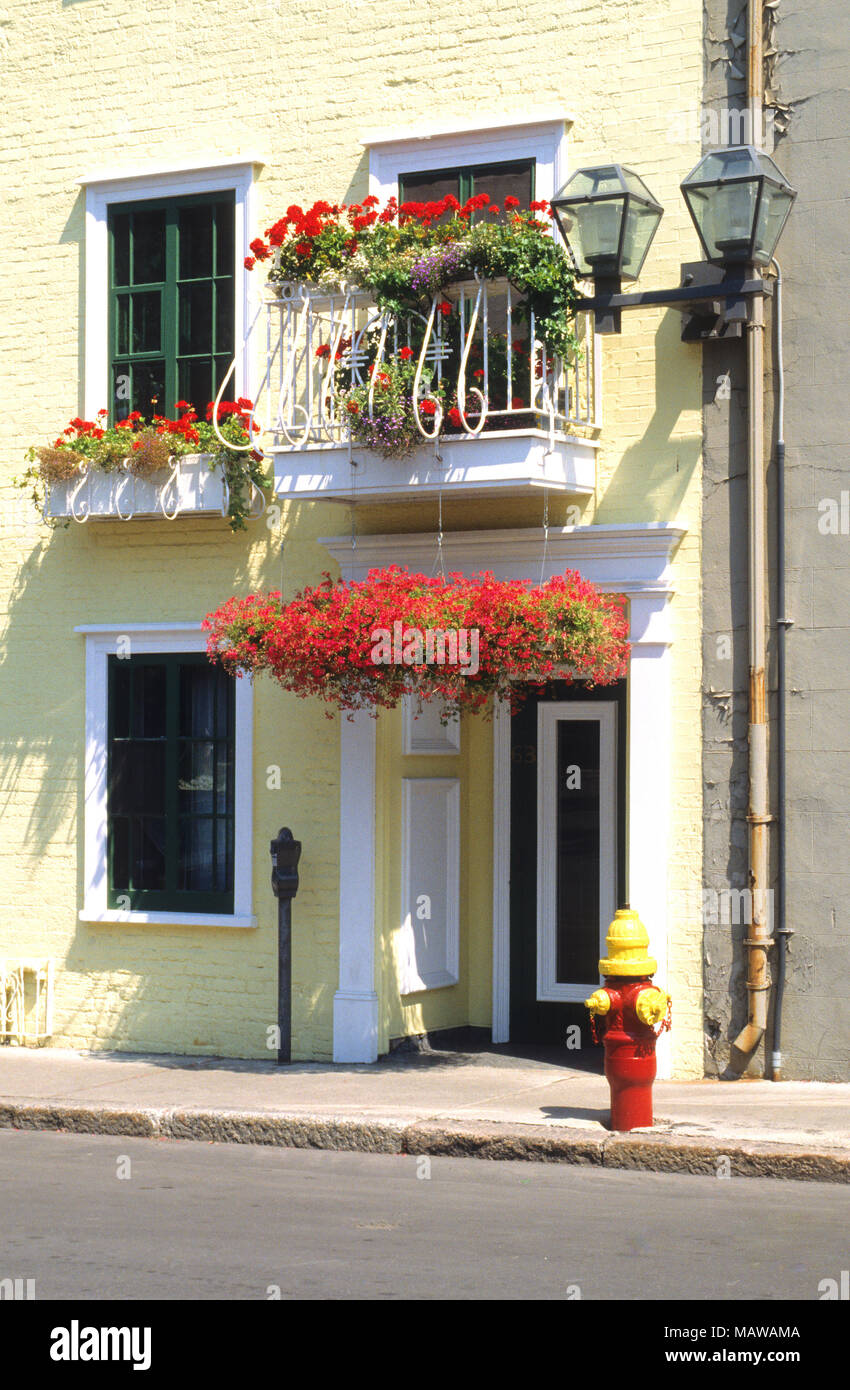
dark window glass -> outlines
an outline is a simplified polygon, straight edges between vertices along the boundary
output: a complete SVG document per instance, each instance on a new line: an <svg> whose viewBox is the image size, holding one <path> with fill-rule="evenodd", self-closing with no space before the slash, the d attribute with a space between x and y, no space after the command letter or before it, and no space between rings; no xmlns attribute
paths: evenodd
<svg viewBox="0 0 850 1390"><path fill-rule="evenodd" d="M166 910L232 911L234 807L234 680L199 656L141 656L124 660L109 658L108 830L110 906Z"/></svg>
<svg viewBox="0 0 850 1390"><path fill-rule="evenodd" d="M132 354L139 354L162 351L161 334L161 291L151 291L132 295Z"/></svg>
<svg viewBox="0 0 850 1390"><path fill-rule="evenodd" d="M202 416L233 359L235 336L234 201L226 195L199 196L165 200L156 205L136 204L114 205L110 210L112 308L110 338L113 389L111 406L114 420L123 418L133 409L148 418L154 413L174 416L178 398L190 401Z"/></svg>
<svg viewBox="0 0 850 1390"><path fill-rule="evenodd" d="M450 170L428 171L401 175L399 179L400 201L420 202L439 201L449 194L453 194L461 204L476 193L487 192L492 203L500 207L500 220L504 220L504 197L510 195L517 198L524 209L534 197L534 160L477 166L468 166Z"/></svg>
<svg viewBox="0 0 850 1390"><path fill-rule="evenodd" d="M489 195L491 204L498 206L500 210L499 220L504 220L511 212L505 213L504 198L509 195L518 199L522 208L526 208L533 199L533 165L529 164L523 166L512 166L506 169L498 165L472 170L472 195L485 192Z"/></svg>
<svg viewBox="0 0 850 1390"><path fill-rule="evenodd" d="M600 806L600 726L596 720L558 720L557 760L558 789L557 800L557 979L560 983L595 980L598 975L599 940Z"/></svg>
<svg viewBox="0 0 850 1390"><path fill-rule="evenodd" d="M132 284L141 285L163 282L165 278L166 248L166 222L164 209L143 209L132 214Z"/></svg>
<svg viewBox="0 0 850 1390"><path fill-rule="evenodd" d="M113 281L116 286L127 286L130 282L130 215L125 213L116 215L112 222L113 248Z"/></svg>
<svg viewBox="0 0 850 1390"><path fill-rule="evenodd" d="M212 206L202 204L183 207L178 212L179 262L179 279L209 278L213 272L213 230L214 210Z"/></svg>

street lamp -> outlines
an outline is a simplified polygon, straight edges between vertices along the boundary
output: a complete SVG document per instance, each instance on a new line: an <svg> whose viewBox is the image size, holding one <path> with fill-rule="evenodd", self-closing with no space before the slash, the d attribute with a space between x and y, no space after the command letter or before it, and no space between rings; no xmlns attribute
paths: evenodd
<svg viewBox="0 0 850 1390"><path fill-rule="evenodd" d="M718 150L705 155L681 186L707 260L682 266L681 284L674 289L622 294L621 282L638 278L664 211L637 173L616 163L577 170L551 202L553 213L580 276L593 281L593 296L578 300L577 308L594 311L596 331L605 334L621 332L621 310L642 307L678 307L686 316L682 334L686 341L740 335L743 323L749 320L753 301L772 291L759 272L769 264L796 195L771 158L751 145Z"/></svg>
<svg viewBox="0 0 850 1390"><path fill-rule="evenodd" d="M618 294L623 280L633 281L638 278L664 210L637 174L617 163L578 170L551 202L552 211L581 276L594 279L597 294ZM612 331L619 331L619 313L612 314Z"/></svg>
<svg viewBox="0 0 850 1390"><path fill-rule="evenodd" d="M772 159L751 145L716 150L705 155L680 186L707 260L723 266L768 266L796 195Z"/></svg>

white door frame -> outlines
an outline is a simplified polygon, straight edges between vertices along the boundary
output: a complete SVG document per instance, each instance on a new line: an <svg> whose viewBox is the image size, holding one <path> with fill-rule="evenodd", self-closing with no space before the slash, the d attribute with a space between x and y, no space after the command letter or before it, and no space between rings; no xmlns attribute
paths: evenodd
<svg viewBox="0 0 850 1390"><path fill-rule="evenodd" d="M537 713L537 794L536 999L542 1002L582 1002L599 984L597 976L591 981L562 983L557 981L557 846L555 833L557 826L557 725L564 720L597 722L600 730L599 805L599 908L598 941L600 956L606 931L616 909L617 865L617 714L616 701L550 701L538 703ZM551 827L551 834L542 833L544 827Z"/></svg>
<svg viewBox="0 0 850 1390"><path fill-rule="evenodd" d="M627 755L627 878L629 902L647 924L662 986L666 978L668 945L667 890L671 712L670 643L671 558L686 530L664 523L570 527L550 530L542 579L573 568L604 591L623 594L629 599L631 648L628 677L629 737ZM374 908L375 860L375 767L374 720L358 714L352 722L344 719L341 752L341 810L340 849L340 987L335 998L334 1057L339 1062L370 1062L377 1058L376 926ZM509 1040L510 945L509 940L510 759L510 716L501 706L494 717L493 903L493 1042ZM492 572L496 578L541 580L541 529L522 529L447 533L442 543L447 571ZM320 538L347 578L363 579L371 568L400 564L418 572L431 572L435 540L431 533L359 536L355 550L346 536ZM658 1046L659 1076L670 1075L668 1034Z"/></svg>

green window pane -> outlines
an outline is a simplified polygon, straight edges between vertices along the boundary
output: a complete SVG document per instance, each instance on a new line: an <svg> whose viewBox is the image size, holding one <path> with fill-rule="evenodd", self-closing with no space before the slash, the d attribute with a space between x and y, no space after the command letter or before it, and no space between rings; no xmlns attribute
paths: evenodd
<svg viewBox="0 0 850 1390"><path fill-rule="evenodd" d="M164 738L166 733L166 669L161 664L135 663L134 669L132 732L134 738L155 739Z"/></svg>
<svg viewBox="0 0 850 1390"><path fill-rule="evenodd" d="M233 276L235 251L234 240L234 226L233 205L226 203L215 204L215 240L216 244L215 271L216 276Z"/></svg>
<svg viewBox="0 0 850 1390"><path fill-rule="evenodd" d="M132 888L160 891L166 887L166 823L163 818L139 817L133 822L133 851L131 857Z"/></svg>
<svg viewBox="0 0 850 1390"><path fill-rule="evenodd" d="M178 275L181 280L208 277L213 274L213 207L208 204L184 206L178 212L179 268Z"/></svg>
<svg viewBox="0 0 850 1390"><path fill-rule="evenodd" d="M233 882L233 849L234 839L232 818L219 818L216 822L216 850L214 886L216 891L225 891L227 885Z"/></svg>
<svg viewBox="0 0 850 1390"><path fill-rule="evenodd" d="M132 353L161 352L162 336L161 292L157 291L135 293L132 297ZM118 348L120 353L121 348L119 339Z"/></svg>
<svg viewBox="0 0 850 1390"><path fill-rule="evenodd" d="M220 816L226 813L233 807L233 765L232 746L219 744L216 753L215 778L215 810Z"/></svg>
<svg viewBox="0 0 850 1390"><path fill-rule="evenodd" d="M194 405L199 415L203 417L208 404L214 397L212 386L212 363L210 358L182 360L178 365L178 398L187 400Z"/></svg>
<svg viewBox="0 0 850 1390"><path fill-rule="evenodd" d="M166 216L164 208L137 210L133 215L132 239L133 243L132 269L132 284L137 285L160 283L165 280L166 264Z"/></svg>
<svg viewBox="0 0 850 1390"><path fill-rule="evenodd" d="M182 743L179 756L180 762L178 778L179 811L194 814L212 815L214 808L214 746L213 742L189 741Z"/></svg>
<svg viewBox="0 0 850 1390"><path fill-rule="evenodd" d="M117 661L113 674L113 681L111 705L112 733L113 738L129 738L131 728L131 691L132 669L130 662L126 660Z"/></svg>
<svg viewBox="0 0 850 1390"><path fill-rule="evenodd" d="M179 855L180 868L179 873L180 885L184 890L209 892L216 890L216 876L214 870L214 823L211 817L200 819L192 817L181 820Z"/></svg>
<svg viewBox="0 0 850 1390"><path fill-rule="evenodd" d="M116 296L115 342L117 355L124 357L130 352L130 294L124 293Z"/></svg>
<svg viewBox="0 0 850 1390"><path fill-rule="evenodd" d="M400 202L438 202L448 195L452 195L461 201L461 191L460 170L440 171L401 175L400 181ZM447 221L451 214L447 214L438 220Z"/></svg>
<svg viewBox="0 0 850 1390"><path fill-rule="evenodd" d="M234 330L234 302L232 284L228 282L217 282L215 294L216 303L215 314L215 348L217 353L225 353L231 358L233 354Z"/></svg>
<svg viewBox="0 0 850 1390"><path fill-rule="evenodd" d="M115 216L112 222L113 246L113 283L118 286L125 286L130 284L130 213L123 213Z"/></svg>
<svg viewBox="0 0 850 1390"><path fill-rule="evenodd" d="M491 203L500 208L499 220L505 221L504 200L506 196L517 197L522 208L526 208L533 199L533 165L530 163L523 166L510 166L506 168L496 165L483 167L472 170L472 189L473 195L485 192L489 195Z"/></svg>
<svg viewBox="0 0 850 1390"><path fill-rule="evenodd" d="M234 766L233 715L236 682L222 671L211 667L202 654L182 656L164 654L109 661L109 728L107 801L110 905L129 907L152 910L233 911Z"/></svg>
<svg viewBox="0 0 850 1390"><path fill-rule="evenodd" d="M139 204L114 205L110 210L111 256L110 358L113 378L113 420L124 418L133 408L148 417L153 413L174 415L177 399L189 399L202 414L232 359L235 337L234 198L227 194L161 200L157 205ZM126 285L143 290L127 298Z"/></svg>
<svg viewBox="0 0 850 1390"><path fill-rule="evenodd" d="M181 737L210 738L214 736L216 694L220 676L225 674L206 664L195 666L182 666L180 673L180 710L178 731Z"/></svg>
<svg viewBox="0 0 850 1390"><path fill-rule="evenodd" d="M154 413L164 414L166 395L166 364L164 360L151 362L135 363L132 368L131 410L136 410L148 418Z"/></svg>
<svg viewBox="0 0 850 1390"><path fill-rule="evenodd" d="M163 742L157 743L128 741L114 743L111 770L111 805L116 815L144 814L154 816L164 816L166 795L166 750Z"/></svg>
<svg viewBox="0 0 850 1390"><path fill-rule="evenodd" d="M183 284L178 289L179 301L179 325L178 348L179 354L195 354L208 353L212 346L212 306L213 288L210 282Z"/></svg>

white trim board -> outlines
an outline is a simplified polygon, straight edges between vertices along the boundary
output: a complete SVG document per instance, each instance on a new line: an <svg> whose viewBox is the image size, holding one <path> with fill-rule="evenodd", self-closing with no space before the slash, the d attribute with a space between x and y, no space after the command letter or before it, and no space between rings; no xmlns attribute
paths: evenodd
<svg viewBox="0 0 850 1390"><path fill-rule="evenodd" d="M206 650L206 637L199 622L161 624L84 625L74 628L86 641L86 731L84 840L84 904L78 919L86 922L253 928L258 924L252 910L253 685L248 677L237 678L235 690L235 746L234 909L232 914L126 911L107 908L107 813L108 656L115 653L120 638L130 635L132 653L193 652Z"/></svg>
<svg viewBox="0 0 850 1390"><path fill-rule="evenodd" d="M607 929L616 909L617 853L617 806L616 701L607 702L567 701L539 703L537 713L538 749L537 774L537 870L536 925L537 947L536 998L540 1001L581 1003L599 986L598 972L591 981L560 983L557 979L556 942L558 913L557 894L557 726L560 721L585 720L599 723L600 742L599 793L599 915L597 947L601 956Z"/></svg>
<svg viewBox="0 0 850 1390"><path fill-rule="evenodd" d="M360 141L369 149L369 193L383 200L398 195L398 179L400 174L450 167L531 159L535 160L535 198L551 200L566 181L568 170L567 132L570 117L549 111L521 116L482 117L476 122L451 128L421 127L416 131L393 131L375 132Z"/></svg>
<svg viewBox="0 0 850 1390"><path fill-rule="evenodd" d="M132 173L105 173L78 180L84 185L86 209L84 318L85 338L84 415L90 420L109 403L108 324L108 239L107 220L109 204L147 199L177 197L198 193L235 192L234 276L235 292L234 343L242 344L250 313L250 282L244 263L251 241L256 234L255 172L260 163L248 158L197 163L184 168L163 168ZM249 354L243 353L232 380L234 395L252 396Z"/></svg>

